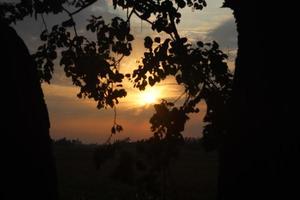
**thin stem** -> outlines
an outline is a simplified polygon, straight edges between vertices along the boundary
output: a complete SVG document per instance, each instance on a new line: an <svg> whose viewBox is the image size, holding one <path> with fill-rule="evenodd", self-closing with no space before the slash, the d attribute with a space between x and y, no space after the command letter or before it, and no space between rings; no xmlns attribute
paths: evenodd
<svg viewBox="0 0 300 200"><path fill-rule="evenodd" d="M112 132L104 144L109 144L113 135Z"/></svg>
<svg viewBox="0 0 300 200"><path fill-rule="evenodd" d="M48 32L48 28L45 20L43 14L41 14L42 21L46 31Z"/></svg>
<svg viewBox="0 0 300 200"><path fill-rule="evenodd" d="M125 56L124 53L115 63L110 66L118 66L116 67L119 71L120 65L120 63Z"/></svg>
<svg viewBox="0 0 300 200"><path fill-rule="evenodd" d="M142 19L141 16L138 12L134 10L135 11L133 11L135 15ZM145 21L152 25L153 25L153 21L152 23L151 21L147 19L143 19Z"/></svg>
<svg viewBox="0 0 300 200"><path fill-rule="evenodd" d="M177 29L175 24L174 21L175 20L174 17L175 16L173 16L169 13L170 22L173 28L173 32L175 36L176 40L180 40L180 36Z"/></svg>
<svg viewBox="0 0 300 200"><path fill-rule="evenodd" d="M134 14L142 20L146 21L147 22L151 25L153 25L153 22L149 21L151 20L146 19L142 19L140 14L136 11L134 9ZM170 33L168 33L165 31L163 32L165 32L169 35L171 35L169 36L173 39L171 40L175 40L174 36ZM176 33L177 31L175 27ZM142 25L141 28L142 30ZM141 22L142 24L142 21ZM176 37L176 34L175 35Z"/></svg>
<svg viewBox="0 0 300 200"><path fill-rule="evenodd" d="M117 118L117 109L115 104L113 108L114 110L114 117L113 124L113 128L115 128L117 124L116 122ZM110 144L112 138L114 133L112 131L111 133L104 144Z"/></svg>
<svg viewBox="0 0 300 200"><path fill-rule="evenodd" d="M71 13L73 15L77 14L78 13L84 9L88 7L96 2L96 0L93 1L85 5L79 9Z"/></svg>
<svg viewBox="0 0 300 200"><path fill-rule="evenodd" d="M78 36L76 27L75 22L73 26L74 31L76 38Z"/></svg>
<svg viewBox="0 0 300 200"><path fill-rule="evenodd" d="M185 109L187 104L191 98L191 95L187 93L186 96L187 96L183 105L184 108L185 106Z"/></svg>
<svg viewBox="0 0 300 200"><path fill-rule="evenodd" d="M70 19L72 19L73 23L74 23L73 27L76 38L78 36L75 22L73 16L75 14L73 14L68 10L62 6L61 6L64 11L69 15Z"/></svg>
<svg viewBox="0 0 300 200"><path fill-rule="evenodd" d="M169 34L173 41L176 39L174 37L171 33Z"/></svg>
<svg viewBox="0 0 300 200"><path fill-rule="evenodd" d="M216 88L214 89L219 89L219 87L212 81L208 79L206 79L205 82L212 85L214 87Z"/></svg>
<svg viewBox="0 0 300 200"><path fill-rule="evenodd" d="M116 123L117 117L117 109L115 104L114 107L114 125L118 124Z"/></svg>
<svg viewBox="0 0 300 200"><path fill-rule="evenodd" d="M182 96L187 92L184 91L179 97L178 96L176 100L175 98L175 101L173 101L174 104L182 98Z"/></svg>

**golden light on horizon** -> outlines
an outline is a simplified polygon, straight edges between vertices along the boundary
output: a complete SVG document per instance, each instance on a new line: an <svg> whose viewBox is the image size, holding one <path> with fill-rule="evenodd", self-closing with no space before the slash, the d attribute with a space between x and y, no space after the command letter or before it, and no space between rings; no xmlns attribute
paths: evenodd
<svg viewBox="0 0 300 200"><path fill-rule="evenodd" d="M139 105L143 106L152 105L159 102L159 101L162 97L161 96L161 91L157 88L148 88L144 91L139 92L139 98L137 100Z"/></svg>
<svg viewBox="0 0 300 200"><path fill-rule="evenodd" d="M141 109L148 108L155 104L159 104L163 98L164 99L170 101L177 99L178 97L182 92L182 87L178 86L175 79L171 78L167 78L162 82L159 83L154 86L148 86L144 89L146 90L141 91L137 88L132 87L132 83L128 81L124 81L123 85L127 92L127 94L126 98L119 99L121 103L117 106L122 109L136 109L140 111Z"/></svg>

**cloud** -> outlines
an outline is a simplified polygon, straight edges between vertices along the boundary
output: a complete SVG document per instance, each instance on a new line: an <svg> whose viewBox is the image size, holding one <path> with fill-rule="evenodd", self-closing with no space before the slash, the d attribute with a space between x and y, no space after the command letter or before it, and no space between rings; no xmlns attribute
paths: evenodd
<svg viewBox="0 0 300 200"><path fill-rule="evenodd" d="M232 50L237 49L237 36L236 25L233 18L231 18L220 25L208 33L206 37L208 38L206 39L214 40L218 42L220 44L221 48L230 49Z"/></svg>
<svg viewBox="0 0 300 200"><path fill-rule="evenodd" d="M43 88L51 122L51 127L50 132L52 137L56 139L61 137L74 138L78 138L85 142L103 142L106 140L110 133L114 118L114 113L112 109L105 109L97 110L95 101L87 99L79 99L76 97L77 89L73 86L64 86L53 84L51 85L43 84ZM140 112L136 112L132 109L130 110L124 106L117 106L117 122L123 126L124 131L114 138L119 138L129 137L134 140L148 137L151 135L149 122L148 122L154 111L152 107L145 108Z"/></svg>
<svg viewBox="0 0 300 200"><path fill-rule="evenodd" d="M76 97L77 89L73 86L64 86L54 84L50 85L43 85L43 88L49 112L51 124L50 134L55 139L63 137L72 138L77 138L87 143L100 142L100 143L105 141L109 135L113 122L114 113L112 109L104 109L98 110L96 107L96 102L87 99L83 100ZM149 118L153 115L154 111L153 106L131 108L127 106L125 104L117 106L117 122L123 126L124 130L114 138L117 139L129 137L134 140L151 137ZM202 130L202 120L206 109L204 103L199 105L201 112L197 114L192 114L190 119L187 124L184 132L184 136L193 136L200 137Z"/></svg>
<svg viewBox="0 0 300 200"><path fill-rule="evenodd" d="M98 0L98 2L96 4L92 5L90 11L95 12L107 12L109 8L109 7L106 0Z"/></svg>
<svg viewBox="0 0 300 200"><path fill-rule="evenodd" d="M36 20L34 17L25 17L23 21L18 21L16 25L13 26L17 32L24 41L31 52L34 52L41 43L42 42L38 39L41 32L45 29L45 25L42 21L41 15L38 15ZM74 17L78 31L79 32L84 30L87 23L87 19L89 19L91 15L102 16L105 20L109 20L115 16L119 15L119 11L113 11L107 0L98 0L97 2L78 13ZM64 21L69 19L69 17L65 12L54 15L52 14L44 14L43 16L47 25L47 28L51 30L52 26L57 25L55 24L60 24ZM75 10L75 8L64 6L71 12Z"/></svg>
<svg viewBox="0 0 300 200"><path fill-rule="evenodd" d="M231 17L220 24L207 33L204 40L209 41L216 41L220 45L220 49L222 49L222 51L228 55L228 61L227 63L232 72L233 70L234 72L235 64L235 60L237 53L237 35L236 25L233 17Z"/></svg>

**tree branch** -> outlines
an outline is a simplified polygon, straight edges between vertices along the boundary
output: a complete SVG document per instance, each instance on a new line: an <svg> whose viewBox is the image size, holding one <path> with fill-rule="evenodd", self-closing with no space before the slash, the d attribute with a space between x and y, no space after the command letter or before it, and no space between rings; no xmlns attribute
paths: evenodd
<svg viewBox="0 0 300 200"><path fill-rule="evenodd" d="M73 15L72 16L78 13L84 9L95 3L97 0L94 0L89 3L83 6L79 9L69 14Z"/></svg>
<svg viewBox="0 0 300 200"><path fill-rule="evenodd" d="M181 95L176 98L172 103L174 103L174 104L182 98L182 96L187 92L184 91Z"/></svg>
<svg viewBox="0 0 300 200"><path fill-rule="evenodd" d="M41 12L41 15L42 21L46 31L48 32L48 28L43 15Z"/></svg>
<svg viewBox="0 0 300 200"><path fill-rule="evenodd" d="M128 14L128 9L127 12L127 21L128 23L133 13L135 13L135 9L133 7L129 15Z"/></svg>
<svg viewBox="0 0 300 200"><path fill-rule="evenodd" d="M141 19L147 22L152 25L153 25L153 22L149 21L151 20L146 19L142 19L140 14L135 10L133 11L135 15L136 15Z"/></svg>
<svg viewBox="0 0 300 200"><path fill-rule="evenodd" d="M180 36L177 29L175 24L174 22L175 18L174 20L174 16L171 15L169 11L168 15L169 13L170 22L172 26L174 35L175 35L176 40L180 40Z"/></svg>

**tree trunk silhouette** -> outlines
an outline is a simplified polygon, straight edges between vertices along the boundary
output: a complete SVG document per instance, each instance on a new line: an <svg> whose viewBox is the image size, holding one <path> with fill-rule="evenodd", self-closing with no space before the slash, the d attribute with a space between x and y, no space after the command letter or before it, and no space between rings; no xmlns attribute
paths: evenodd
<svg viewBox="0 0 300 200"><path fill-rule="evenodd" d="M267 6L261 1L249 1L225 0L224 6L233 9L238 31L238 51L236 62L232 100L230 106L231 115L229 125L229 132L220 150L219 199L225 200L234 199L271 199L275 198L290 199L296 199L299 177L299 143L299 138L293 129L291 117L293 106L292 102L293 96L290 66L285 60L289 53L281 53L285 46L274 38L279 39L282 31L277 30L284 27L274 26L278 10L272 10L270 2Z"/></svg>
<svg viewBox="0 0 300 200"><path fill-rule="evenodd" d="M28 50L23 41L12 28L1 22L0 42L1 40L0 52L1 72L2 100L4 100L2 112L1 151L1 199L29 199L50 200L57 199L57 188L56 171L49 132L49 122L48 113L40 83L38 79L36 66L30 55Z"/></svg>

